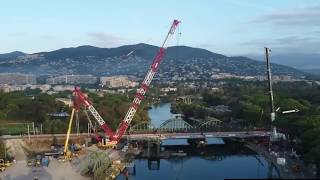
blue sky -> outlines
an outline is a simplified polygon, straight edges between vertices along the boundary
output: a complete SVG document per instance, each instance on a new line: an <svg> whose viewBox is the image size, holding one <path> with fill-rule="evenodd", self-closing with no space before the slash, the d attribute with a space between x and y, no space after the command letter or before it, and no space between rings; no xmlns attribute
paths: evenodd
<svg viewBox="0 0 320 180"><path fill-rule="evenodd" d="M140 0L119 0L115 1L101 0L56 0L52 1L34 0L23 1L19 0L3 0L0 5L0 39L1 43L0 54L17 50L29 53L44 51L49 51L65 47L74 47L82 45L92 45L100 47L116 47L121 45L138 43L142 42L156 45L160 45L173 19L176 18L182 21L180 29L181 35L178 44L176 35L169 45L184 45L202 48L227 55L250 55L259 54L264 46L269 46L278 53L286 54L293 51L299 53L317 53L320 46L320 1L316 0L222 0Z"/></svg>

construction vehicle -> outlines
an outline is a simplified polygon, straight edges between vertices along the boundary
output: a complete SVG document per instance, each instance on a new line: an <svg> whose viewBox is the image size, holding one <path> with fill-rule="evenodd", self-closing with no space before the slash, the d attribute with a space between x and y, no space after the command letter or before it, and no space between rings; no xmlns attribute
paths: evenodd
<svg viewBox="0 0 320 180"><path fill-rule="evenodd" d="M74 95L73 102L73 106L71 114L69 121L66 137L65 144L64 143L63 157L58 158L59 161L65 162L66 160L71 161L73 156L77 155L73 152L81 150L81 147L76 144L72 144L69 151L69 141L72 128L73 119L75 114L76 114L76 119L78 122L78 114L77 114L80 108L80 104L79 103L75 98L75 96ZM88 119L91 125L91 121L88 117ZM78 127L78 124L77 125Z"/></svg>
<svg viewBox="0 0 320 180"><path fill-rule="evenodd" d="M0 159L0 170L1 172L5 171L6 168L12 165L13 164L9 162L11 161L5 161L4 159Z"/></svg>
<svg viewBox="0 0 320 180"><path fill-rule="evenodd" d="M5 163L3 159L0 159L0 170L1 172L5 171L6 168Z"/></svg>
<svg viewBox="0 0 320 180"><path fill-rule="evenodd" d="M35 160L33 159L29 159L27 162L27 166L31 167L35 165Z"/></svg>
<svg viewBox="0 0 320 180"><path fill-rule="evenodd" d="M101 145L107 148L111 147L114 148L125 133L131 122L136 112L145 96L146 92L147 92L152 81L154 76L155 75L164 56L166 48L166 44L169 37L173 35L180 21L174 20L170 28L169 32L168 32L162 45L154 58L149 70L140 86L140 87L137 91L128 111L119 126L115 134L110 127L106 123L100 115L96 110L88 99L81 91L79 87L75 87L74 91L76 95L76 102L84 105L91 113L97 121L100 126L104 131L108 139L102 140Z"/></svg>
<svg viewBox="0 0 320 180"><path fill-rule="evenodd" d="M102 148L103 149L108 149L110 148L115 149L117 145L117 142L113 141L109 141L108 139L104 138L103 137L99 143L98 142L98 147Z"/></svg>
<svg viewBox="0 0 320 180"><path fill-rule="evenodd" d="M72 152L68 150L68 147L69 139L71 131L73 118L75 112L75 108L72 108L72 110L69 122L67 133L65 142L64 146L63 157L64 155L64 160L70 160L68 161L72 160Z"/></svg>
<svg viewBox="0 0 320 180"><path fill-rule="evenodd" d="M41 155L37 155L35 161L35 166L37 166L37 167L41 166Z"/></svg>
<svg viewBox="0 0 320 180"><path fill-rule="evenodd" d="M49 158L47 157L43 157L41 160L41 165L44 166L48 167L49 165Z"/></svg>
<svg viewBox="0 0 320 180"><path fill-rule="evenodd" d="M73 152L81 150L81 147L77 144L71 144L69 149L69 140L71 132L73 119L75 113L79 113L78 112L79 105L78 107L74 102L74 108L73 106L70 118L67 132L66 137L65 143L64 145L63 158L60 158L61 161L67 161L65 160L71 161L73 156L77 155Z"/></svg>
<svg viewBox="0 0 320 180"><path fill-rule="evenodd" d="M267 71L268 87L269 93L268 91L269 97L269 104L271 112L270 113L270 126L271 124L270 131L271 131L270 138L270 142L274 141L278 141L281 139L286 139L285 134L279 133L277 133L277 129L273 122L275 121L277 112L280 112L283 114L298 113L299 111L299 109L288 110L284 111L281 112L279 106L276 110L274 104L274 100L272 84L273 84L271 74L271 67L269 54L271 53L271 49L267 47L265 47L265 57L267 65ZM272 144L269 144L269 149L271 145Z"/></svg>

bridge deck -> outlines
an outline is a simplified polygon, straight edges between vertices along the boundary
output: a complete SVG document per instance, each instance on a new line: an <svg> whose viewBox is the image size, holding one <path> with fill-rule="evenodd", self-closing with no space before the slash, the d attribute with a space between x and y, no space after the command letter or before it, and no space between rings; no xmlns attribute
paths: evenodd
<svg viewBox="0 0 320 180"><path fill-rule="evenodd" d="M155 138L164 140L165 139L194 139L207 137L228 138L241 138L260 137L264 137L269 136L270 133L265 131L252 131L246 132L236 131L234 132L206 132L200 133L202 132L197 132L187 133L189 132L181 133L145 133L135 134L125 135L124 138L128 138L132 140L134 140L155 139ZM49 139L54 137L59 139L62 138L62 139L66 137L66 134L43 134L41 135L31 135L30 138L32 139L36 138L41 139ZM18 136L2 135L4 136L0 136L0 139L17 139L28 138L28 136ZM83 137L81 138L90 137L87 133L82 133L78 135L76 134L70 134L70 138L76 138Z"/></svg>
<svg viewBox="0 0 320 180"><path fill-rule="evenodd" d="M163 140L166 139L192 139L213 137L220 138L241 138L260 137L264 137L269 136L270 133L269 133L265 131L251 131L249 132L215 132L195 133L156 133L158 134L153 133L143 134L134 134L126 135L125 137L130 139L133 140L139 140L148 139L159 138Z"/></svg>

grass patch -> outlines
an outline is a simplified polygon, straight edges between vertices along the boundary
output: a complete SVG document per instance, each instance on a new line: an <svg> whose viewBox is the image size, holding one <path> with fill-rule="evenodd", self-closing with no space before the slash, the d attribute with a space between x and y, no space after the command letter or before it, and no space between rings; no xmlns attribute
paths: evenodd
<svg viewBox="0 0 320 180"><path fill-rule="evenodd" d="M2 123L0 125L0 134L5 135L26 135L28 132L28 124L29 124L30 132L31 134L32 128L32 123Z"/></svg>

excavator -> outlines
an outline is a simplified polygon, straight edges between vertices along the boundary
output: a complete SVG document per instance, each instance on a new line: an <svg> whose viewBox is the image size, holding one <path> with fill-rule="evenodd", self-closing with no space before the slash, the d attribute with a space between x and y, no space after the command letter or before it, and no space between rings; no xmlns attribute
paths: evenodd
<svg viewBox="0 0 320 180"><path fill-rule="evenodd" d="M83 93L79 87L75 87L74 91L75 97L77 104L81 104L85 106L95 119L103 130L107 138L106 139L99 137L96 138L100 140L99 146L103 148L115 148L121 138L122 138L130 124L142 101L145 97L145 95L149 88L154 76L158 69L160 64L164 57L166 49L168 38L173 35L180 22L179 20L174 20L172 23L170 28L159 50L155 56L149 70L140 86L137 90L134 98L124 118L120 124L116 132L113 132L112 130L106 123L94 107L92 102L90 102L86 95ZM68 157L68 152L66 148L67 142L66 140L65 150L64 153L66 153L66 157ZM68 127L70 127L71 119ZM70 134L69 128L68 131Z"/></svg>

